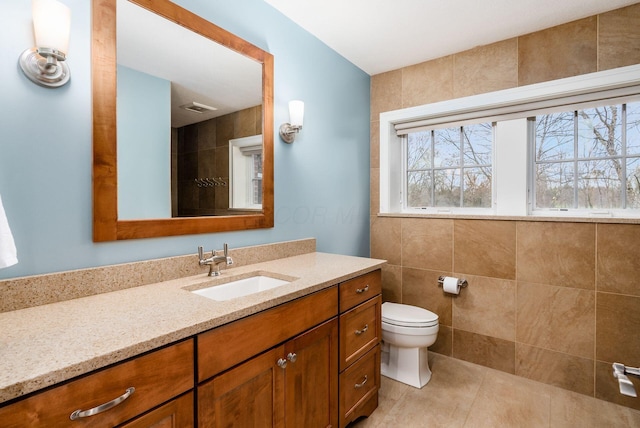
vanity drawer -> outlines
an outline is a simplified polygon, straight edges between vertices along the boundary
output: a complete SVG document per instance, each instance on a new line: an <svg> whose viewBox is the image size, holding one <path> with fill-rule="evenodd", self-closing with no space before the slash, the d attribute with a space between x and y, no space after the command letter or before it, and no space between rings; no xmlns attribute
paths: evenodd
<svg viewBox="0 0 640 428"><path fill-rule="evenodd" d="M380 343L381 339L381 295L354 308L340 316L340 370L343 370L363 355L374 346Z"/></svg>
<svg viewBox="0 0 640 428"><path fill-rule="evenodd" d="M194 387L194 349L193 340L188 340L144 355L37 394L0 409L0 420L3 426L13 427L104 426L115 426L151 409ZM118 397L124 397L127 390L132 387L136 390L118 404L100 413L72 420L69 418L76 410L85 411L107 403L114 403Z"/></svg>
<svg viewBox="0 0 640 428"><path fill-rule="evenodd" d="M337 301L338 295L337 286L329 288L233 322L198 335L197 353L198 357L198 382L201 382L295 336L337 315L338 309Z"/></svg>
<svg viewBox="0 0 640 428"><path fill-rule="evenodd" d="M381 293L381 270L377 270L366 274L344 282L340 284L340 313L344 312L373 297Z"/></svg>
<svg viewBox="0 0 640 428"><path fill-rule="evenodd" d="M377 395L380 383L380 346L378 345L347 369L340 376L340 412L341 420L340 427L344 426L349 422L362 415L362 407L366 407L368 402Z"/></svg>

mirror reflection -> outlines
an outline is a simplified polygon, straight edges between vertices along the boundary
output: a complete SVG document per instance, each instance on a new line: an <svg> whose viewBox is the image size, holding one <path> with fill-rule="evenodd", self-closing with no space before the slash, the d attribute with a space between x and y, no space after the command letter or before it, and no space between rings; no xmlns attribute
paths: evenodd
<svg viewBox="0 0 640 428"><path fill-rule="evenodd" d="M262 131L263 109L262 64L229 49L126 0L117 0L117 130L118 218L124 220L203 216L223 216L252 213L262 208Z"/></svg>

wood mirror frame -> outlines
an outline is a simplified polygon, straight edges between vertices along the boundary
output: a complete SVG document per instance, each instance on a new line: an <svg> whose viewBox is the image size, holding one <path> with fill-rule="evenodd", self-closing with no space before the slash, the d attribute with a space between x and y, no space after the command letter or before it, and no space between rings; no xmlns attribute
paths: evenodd
<svg viewBox="0 0 640 428"><path fill-rule="evenodd" d="M273 114L273 56L269 53L200 17L166 0L128 0L133 3L262 64L263 113L262 118L263 152L263 204L261 213L229 216L194 217L182 217L142 220L119 220L117 194L117 163L116 98L117 85L116 64L116 0L92 0L92 46L93 168L93 242L242 230L274 227Z"/></svg>

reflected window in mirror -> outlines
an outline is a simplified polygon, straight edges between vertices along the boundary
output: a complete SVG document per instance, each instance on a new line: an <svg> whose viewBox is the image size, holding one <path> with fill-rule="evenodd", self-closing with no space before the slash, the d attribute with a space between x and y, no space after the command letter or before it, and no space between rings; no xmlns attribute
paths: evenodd
<svg viewBox="0 0 640 428"><path fill-rule="evenodd" d="M256 136L247 137L231 140L229 146L230 183L229 190L230 199L229 202L229 207L234 210L257 210L261 209L262 203L262 135L254 135Z"/></svg>

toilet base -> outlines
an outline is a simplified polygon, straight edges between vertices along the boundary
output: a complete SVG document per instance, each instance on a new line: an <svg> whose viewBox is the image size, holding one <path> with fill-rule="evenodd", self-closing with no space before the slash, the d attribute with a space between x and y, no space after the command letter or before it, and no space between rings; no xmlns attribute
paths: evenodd
<svg viewBox="0 0 640 428"><path fill-rule="evenodd" d="M387 377L414 387L419 389L428 383L431 377L431 371L428 365L427 349L417 348L400 348L383 342L381 361L381 374Z"/></svg>

